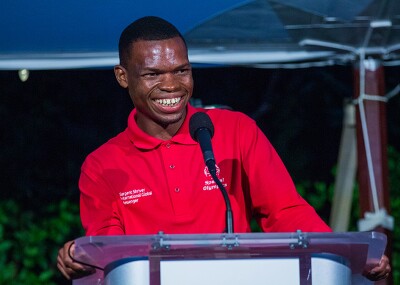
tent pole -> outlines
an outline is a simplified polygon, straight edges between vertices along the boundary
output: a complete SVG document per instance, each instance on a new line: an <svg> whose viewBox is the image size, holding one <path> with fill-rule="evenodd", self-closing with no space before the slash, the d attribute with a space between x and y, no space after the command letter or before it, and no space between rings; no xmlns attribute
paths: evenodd
<svg viewBox="0 0 400 285"><path fill-rule="evenodd" d="M353 102L345 102L343 109L344 109L344 114L342 132L339 152L337 172L336 175L334 193L330 218L330 227L336 232L344 232L349 230L349 224L351 213L352 200L354 187L354 182L356 174L356 157L357 153L356 144L355 117L355 108Z"/></svg>
<svg viewBox="0 0 400 285"><path fill-rule="evenodd" d="M359 63L354 66L354 95L356 103L356 119L358 174L358 179L360 195L359 201L360 203L361 219L359 222L359 230L363 231L367 231L371 230L385 233L388 238L388 243L386 254L391 260L392 242L393 218L389 216L390 208L388 181L387 137L387 130L385 92L384 69L380 61L373 59L367 59L361 58ZM375 284L393 284L392 276L389 278Z"/></svg>

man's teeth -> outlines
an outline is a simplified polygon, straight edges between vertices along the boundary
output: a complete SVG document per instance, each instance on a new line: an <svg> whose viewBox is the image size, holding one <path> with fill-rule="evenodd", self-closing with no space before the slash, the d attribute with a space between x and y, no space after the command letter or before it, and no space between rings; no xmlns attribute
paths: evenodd
<svg viewBox="0 0 400 285"><path fill-rule="evenodd" d="M164 106L169 106L167 107L173 106L179 103L181 99L181 97L177 97L179 98L167 99L156 99L155 101L160 104Z"/></svg>

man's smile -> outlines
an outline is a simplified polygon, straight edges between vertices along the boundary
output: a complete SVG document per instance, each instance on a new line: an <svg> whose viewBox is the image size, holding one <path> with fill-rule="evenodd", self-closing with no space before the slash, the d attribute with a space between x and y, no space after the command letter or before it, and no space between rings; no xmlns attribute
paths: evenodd
<svg viewBox="0 0 400 285"><path fill-rule="evenodd" d="M156 99L152 100L159 104L165 107L172 107L178 105L182 98L183 97L176 97L178 98L166 99Z"/></svg>

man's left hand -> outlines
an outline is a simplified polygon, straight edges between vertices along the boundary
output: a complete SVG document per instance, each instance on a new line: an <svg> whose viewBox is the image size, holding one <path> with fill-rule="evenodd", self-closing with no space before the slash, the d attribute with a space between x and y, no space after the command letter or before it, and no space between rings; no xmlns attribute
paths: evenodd
<svg viewBox="0 0 400 285"><path fill-rule="evenodd" d="M374 281L385 279L388 277L391 271L391 267L390 265L389 258L385 255L383 255L378 265L370 270L364 273L364 276L368 278L369 280Z"/></svg>

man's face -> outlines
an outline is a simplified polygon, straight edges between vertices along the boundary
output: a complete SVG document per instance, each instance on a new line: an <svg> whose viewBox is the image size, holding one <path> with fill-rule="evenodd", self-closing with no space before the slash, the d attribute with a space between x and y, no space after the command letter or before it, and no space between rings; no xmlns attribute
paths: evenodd
<svg viewBox="0 0 400 285"><path fill-rule="evenodd" d="M137 110L136 121L141 128L151 134L152 130L156 125L164 127L175 124L179 128L185 117L186 113L186 106L193 92L193 83L191 67L189 62L185 45L182 39L178 37L164 40L147 41L141 40L133 43L131 49L131 55L126 68L119 66L115 67L115 74L121 86L128 89L131 98Z"/></svg>

